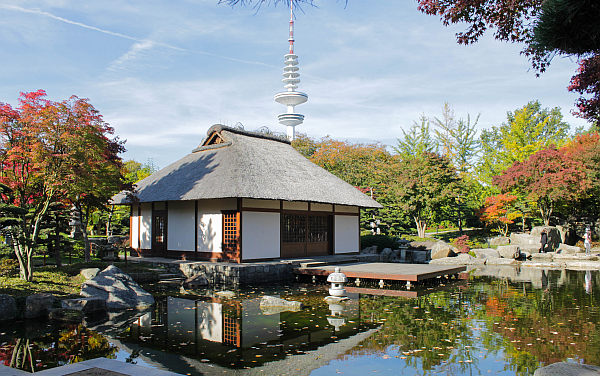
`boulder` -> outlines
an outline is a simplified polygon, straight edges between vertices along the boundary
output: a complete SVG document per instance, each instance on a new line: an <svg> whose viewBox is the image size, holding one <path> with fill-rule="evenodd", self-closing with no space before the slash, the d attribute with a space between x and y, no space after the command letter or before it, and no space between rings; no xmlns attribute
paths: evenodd
<svg viewBox="0 0 600 376"><path fill-rule="evenodd" d="M63 309L78 310L78 311L87 312L103 311L107 309L106 301L100 298L90 297L85 298L81 298L69 299L62 300L61 305Z"/></svg>
<svg viewBox="0 0 600 376"><path fill-rule="evenodd" d="M563 243L559 244L556 250L557 253L562 254L570 254L579 253L583 251L580 247L567 245Z"/></svg>
<svg viewBox="0 0 600 376"><path fill-rule="evenodd" d="M368 247L366 248L361 251L361 254L377 254L377 247L378 246L374 245L370 247Z"/></svg>
<svg viewBox="0 0 600 376"><path fill-rule="evenodd" d="M12 296L4 294L0 294L0 312L2 313L0 316L0 321L7 320L11 320L15 318L17 314L16 300Z"/></svg>
<svg viewBox="0 0 600 376"><path fill-rule="evenodd" d="M559 362L543 367L539 368L534 372L534 376L600 376L600 367L589 365L575 363Z"/></svg>
<svg viewBox="0 0 600 376"><path fill-rule="evenodd" d="M487 248L483 249L473 249L470 251L474 252L477 258L482 258L486 259L493 258L500 258L500 256L497 250L492 248Z"/></svg>
<svg viewBox="0 0 600 376"><path fill-rule="evenodd" d="M52 320L70 324L78 324L84 322L84 316L81 310L71 309L66 309L55 309L50 311L49 318Z"/></svg>
<svg viewBox="0 0 600 376"><path fill-rule="evenodd" d="M384 249L383 249L380 255L380 258L382 262L394 262L398 260L398 258L399 250L393 250L390 248L386 248Z"/></svg>
<svg viewBox="0 0 600 376"><path fill-rule="evenodd" d="M188 289L192 289L197 287L206 286L208 285L208 280L202 275L195 275L183 281L183 287Z"/></svg>
<svg viewBox="0 0 600 376"><path fill-rule="evenodd" d="M414 241L410 243L410 247L419 250L431 250L433 247L437 242L435 241Z"/></svg>
<svg viewBox="0 0 600 376"><path fill-rule="evenodd" d="M429 264L434 265L481 265L485 264L486 260L479 258L475 258L468 254L459 254L458 256L452 257L448 257L432 260L431 260Z"/></svg>
<svg viewBox="0 0 600 376"><path fill-rule="evenodd" d="M500 256L504 258L510 258L514 259L519 258L520 254L520 247L516 245L506 245L504 246L498 246L497 250Z"/></svg>
<svg viewBox="0 0 600 376"><path fill-rule="evenodd" d="M555 253L551 252L553 253L543 253L531 254L532 259L541 260L552 260Z"/></svg>
<svg viewBox="0 0 600 376"><path fill-rule="evenodd" d="M598 260L598 256L594 255L587 255L584 253L579 253L575 254L556 254L552 257L556 260L569 260L588 261L596 261Z"/></svg>
<svg viewBox="0 0 600 376"><path fill-rule="evenodd" d="M100 271L100 269L98 268L85 268L87 269L82 269L80 272L80 274L84 276L86 280L89 280L95 277Z"/></svg>
<svg viewBox="0 0 600 376"><path fill-rule="evenodd" d="M286 311L298 311L304 308L304 305L300 302L294 301L290 301L272 296L262 296L260 303L260 307L263 314L274 314Z"/></svg>
<svg viewBox="0 0 600 376"><path fill-rule="evenodd" d="M442 241L438 242L432 246L431 251L431 259L437 259L445 257L451 257L455 255L456 253L456 248Z"/></svg>
<svg viewBox="0 0 600 376"><path fill-rule="evenodd" d="M536 226L538 227L533 227L530 233L531 237L537 238L537 243L540 244L541 236L541 232L543 229L547 229L548 239L548 247L552 250L556 250L557 246L561 243L563 243L561 233L556 227L552 226Z"/></svg>
<svg viewBox="0 0 600 376"><path fill-rule="evenodd" d="M518 263L517 260L513 259L505 258L487 258L485 261L487 266L488 265L514 265Z"/></svg>
<svg viewBox="0 0 600 376"><path fill-rule="evenodd" d="M489 244L492 245L498 246L501 245L506 245L510 244L510 238L506 237L496 237L494 238L490 238L489 240Z"/></svg>
<svg viewBox="0 0 600 376"><path fill-rule="evenodd" d="M529 234L517 233L511 233L510 238L510 244L519 245L540 245L540 236L533 236Z"/></svg>
<svg viewBox="0 0 600 376"><path fill-rule="evenodd" d="M28 318L47 317L48 314L54 303L56 299L53 295L49 294L35 294L27 297L25 307L25 317Z"/></svg>
<svg viewBox="0 0 600 376"><path fill-rule="evenodd" d="M570 229L568 227L557 225L556 228L560 235L560 239L561 238L559 243L566 243L566 238L567 240L568 234Z"/></svg>
<svg viewBox="0 0 600 376"><path fill-rule="evenodd" d="M131 277L124 273L117 267L111 265L102 271L95 277L83 283L81 289L81 295L85 297L97 297L106 301L106 307L109 309L118 309L141 308L148 307L154 303L154 299L151 294L142 289Z"/></svg>
<svg viewBox="0 0 600 376"><path fill-rule="evenodd" d="M529 253L532 254L540 253L541 244L537 244L539 245L519 245L521 252L525 252L524 251Z"/></svg>
<svg viewBox="0 0 600 376"><path fill-rule="evenodd" d="M411 252L412 258L412 262L415 263L426 263L428 260L430 255L430 251L428 250L414 250Z"/></svg>

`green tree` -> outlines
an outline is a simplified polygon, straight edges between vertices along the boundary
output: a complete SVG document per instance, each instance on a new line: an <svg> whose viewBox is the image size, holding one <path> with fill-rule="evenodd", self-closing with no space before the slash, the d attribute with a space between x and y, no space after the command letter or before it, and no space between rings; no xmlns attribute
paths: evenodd
<svg viewBox="0 0 600 376"><path fill-rule="evenodd" d="M434 119L434 123L439 129L435 130L437 138L442 146L442 153L446 155L453 161L458 171L462 173L470 173L474 164L474 159L479 151L479 141L476 137L477 132L475 128L478 122L480 115L477 116L472 125L470 116L468 113L466 120L462 118L455 120L453 111L449 110L448 103L446 103L443 109L444 119L443 121L437 118ZM451 111L450 116L448 118L448 111Z"/></svg>
<svg viewBox="0 0 600 376"><path fill-rule="evenodd" d="M399 161L389 166L384 173L386 177L387 194L394 197L400 209L411 215L415 223L419 237L424 237L426 228L428 223L438 220L444 206L451 204L458 193L458 177L455 169L447 157L433 153L424 153L421 157Z"/></svg>
<svg viewBox="0 0 600 376"><path fill-rule="evenodd" d="M134 160L128 160L123 163L123 174L126 182L131 183L135 183L145 178L158 171L159 167L155 164L152 158L148 158L147 162L143 164Z"/></svg>
<svg viewBox="0 0 600 376"><path fill-rule="evenodd" d="M569 139L569 125L564 120L559 107L551 109L541 107L540 101L532 101L523 107L507 114L507 121L500 126L487 130L482 130L480 138L482 153L479 163L478 169L481 181L489 184L493 176L499 175L514 163L523 161L531 155L540 150L544 149L553 144L560 146L566 143Z"/></svg>
<svg viewBox="0 0 600 376"><path fill-rule="evenodd" d="M401 139L397 139L397 146L393 147L393 150L403 159L410 159L419 157L426 153L436 153L438 150L438 145L435 139L430 134L430 119L423 114L419 118L419 122L414 121L408 132L405 132L402 128L403 138Z"/></svg>

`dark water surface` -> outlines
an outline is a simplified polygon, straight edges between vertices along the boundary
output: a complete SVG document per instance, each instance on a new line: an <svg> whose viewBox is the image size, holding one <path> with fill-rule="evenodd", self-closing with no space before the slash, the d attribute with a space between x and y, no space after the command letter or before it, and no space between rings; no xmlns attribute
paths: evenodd
<svg viewBox="0 0 600 376"><path fill-rule="evenodd" d="M472 272L468 280L460 280L410 291L390 292L414 297L349 293L347 302L332 304L325 301L328 286L316 285L256 286L234 291L235 296L222 296L213 291L182 291L162 285L146 286L156 294L157 304L146 312L126 311L111 315L108 322L105 317L90 317L86 325L59 326L39 320L20 321L0 324L0 364L35 371L98 357L106 357L184 374L283 375L362 375L367 374L402 375L531 375L539 367L561 361L600 365L599 298L600 272L530 269L522 271L509 266ZM279 312L259 307L262 295L276 295L289 300L301 301L307 308L297 312Z"/></svg>

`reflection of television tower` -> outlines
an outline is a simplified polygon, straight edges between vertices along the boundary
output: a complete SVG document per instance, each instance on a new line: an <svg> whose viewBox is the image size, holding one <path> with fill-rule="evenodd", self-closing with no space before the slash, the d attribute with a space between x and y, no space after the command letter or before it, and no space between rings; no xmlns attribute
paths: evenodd
<svg viewBox="0 0 600 376"><path fill-rule="evenodd" d="M282 80L286 85L283 87L288 90L275 95L275 101L279 103L287 106L287 112L278 116L280 124L287 126L287 135L289 140L292 141L295 139L295 126L303 123L304 115L295 113L295 106L304 103L308 100L307 94L300 92L296 92L297 86L296 84L300 82L298 70L298 56L294 54L293 17L293 1L290 1L290 20L289 43L289 53L285 55L285 66L283 72L284 79Z"/></svg>

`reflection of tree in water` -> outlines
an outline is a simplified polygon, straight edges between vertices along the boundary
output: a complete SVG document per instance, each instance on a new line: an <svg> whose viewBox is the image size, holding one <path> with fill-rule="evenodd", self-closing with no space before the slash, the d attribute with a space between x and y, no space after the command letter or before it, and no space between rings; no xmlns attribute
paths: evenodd
<svg viewBox="0 0 600 376"><path fill-rule="evenodd" d="M566 280L557 288L552 282L552 272L548 276L550 281L548 290L525 288L523 284L512 284L506 288L495 284L481 285L488 296L485 307L485 311L479 312L479 317L487 323L488 328L502 335L502 346L507 362L511 364L511 369L518 374L528 374L537 368L540 362L546 365L571 358L592 365L600 366L600 336L598 332L598 298L588 295L582 287L585 277L585 273L572 272L565 274Z"/></svg>
<svg viewBox="0 0 600 376"><path fill-rule="evenodd" d="M106 338L96 332L87 329L79 325L56 331L35 339L17 338L0 348L0 363L12 367L34 372L44 369L101 357L114 358L118 348L110 344Z"/></svg>
<svg viewBox="0 0 600 376"><path fill-rule="evenodd" d="M372 296L367 299L361 298L360 305L360 312L361 320L380 322L384 324L381 330L361 343L362 347L354 348L349 355L383 355L387 352L389 345L397 347L408 366L427 371L440 366L444 360L463 371L473 366L470 362L469 346L473 346L470 334L472 329L468 326L472 303L466 300L462 292L454 294L442 292L415 299L380 296Z"/></svg>
<svg viewBox="0 0 600 376"><path fill-rule="evenodd" d="M131 352L130 356L125 359L126 363L137 364L137 362L138 361L134 360L140 356L140 351L137 349L132 349Z"/></svg>
<svg viewBox="0 0 600 376"><path fill-rule="evenodd" d="M534 289L529 282L514 283L509 281L490 278L471 279L466 289L438 292L415 299L379 296L361 297L360 306L360 320L383 323L381 330L341 357L373 355L388 356L397 348L399 358L405 358L406 366L423 370L426 374L435 368L459 374L484 372L485 366L479 361L495 357L504 361L506 370L518 375L531 375L539 366L572 359L582 363L600 366L599 300L593 293L588 294L584 288L585 272L572 272L550 271L542 288ZM590 279L597 285L600 274L594 273Z"/></svg>

